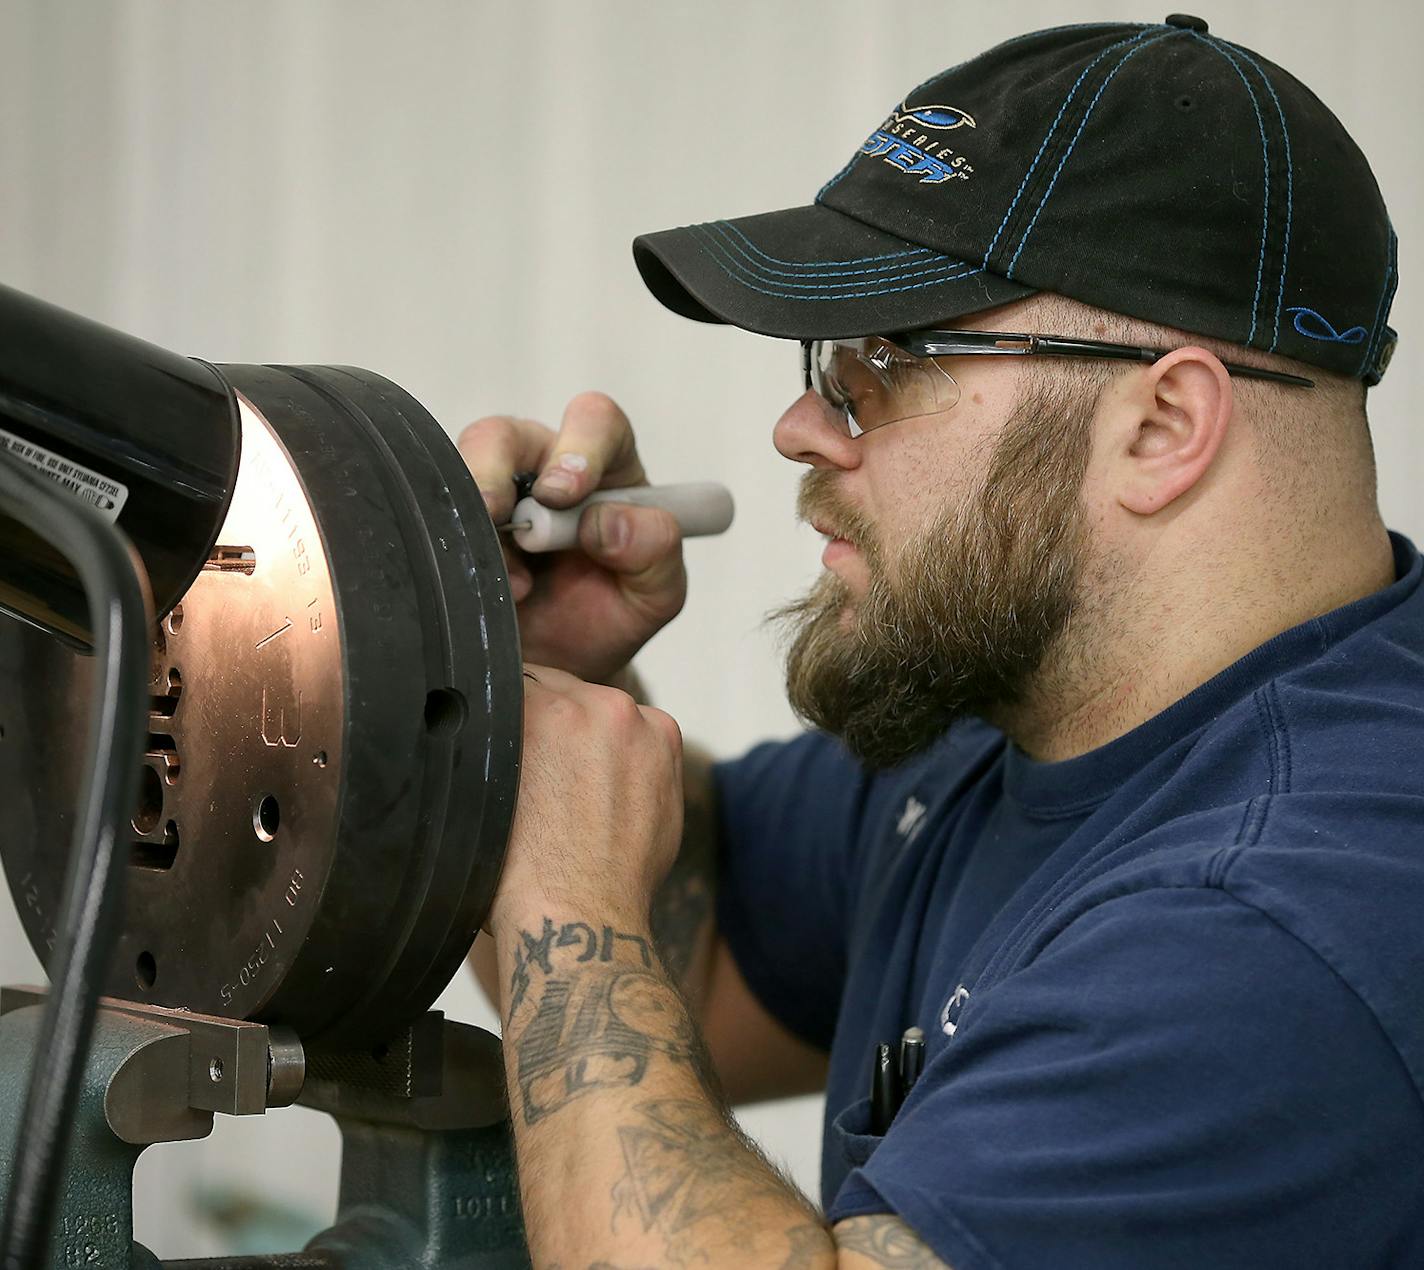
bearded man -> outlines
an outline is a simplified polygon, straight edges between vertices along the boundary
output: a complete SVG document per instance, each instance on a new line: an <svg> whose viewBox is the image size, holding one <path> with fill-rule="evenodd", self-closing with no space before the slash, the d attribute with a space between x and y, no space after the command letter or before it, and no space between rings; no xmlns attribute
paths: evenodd
<svg viewBox="0 0 1424 1270"><path fill-rule="evenodd" d="M1424 1265L1424 598L1420 555L1381 523L1364 401L1393 351L1394 238L1368 163L1331 113L1283 69L1179 14L1160 24L1061 27L1007 42L912 91L809 207L655 233L634 246L652 292L678 314L799 341L804 391L774 427L780 454L807 467L800 513L829 538L820 583L787 611L789 697L814 730L715 767L682 746L675 723L625 692L628 658L681 607L685 582L676 526L667 512L601 504L583 514L579 550L539 564L510 558L529 667L523 790L481 972L504 1008L506 1062L530 1246L537 1265L1102 1267ZM500 416L470 426L461 446L497 521L509 519L518 471L538 471L534 495L553 507L644 479L628 421L609 399L588 393L571 402L559 431ZM718 1085L732 1102L826 1088L821 1209L796 1194L734 1129Z"/></svg>

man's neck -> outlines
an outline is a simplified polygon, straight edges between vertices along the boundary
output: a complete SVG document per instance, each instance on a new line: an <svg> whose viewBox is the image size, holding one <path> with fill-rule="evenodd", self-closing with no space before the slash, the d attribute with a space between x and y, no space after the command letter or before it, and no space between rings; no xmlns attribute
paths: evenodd
<svg viewBox="0 0 1424 1270"><path fill-rule="evenodd" d="M1156 592L1137 589L1116 610L1090 605L1081 610L1020 701L985 715L1034 759L1049 762L1073 758L1106 744L1152 718L1279 633L1380 590L1395 581L1392 550L1382 523L1362 533L1348 551L1337 545L1328 561L1317 555L1284 579L1278 570L1259 570L1230 579L1204 578L1199 586L1180 585Z"/></svg>

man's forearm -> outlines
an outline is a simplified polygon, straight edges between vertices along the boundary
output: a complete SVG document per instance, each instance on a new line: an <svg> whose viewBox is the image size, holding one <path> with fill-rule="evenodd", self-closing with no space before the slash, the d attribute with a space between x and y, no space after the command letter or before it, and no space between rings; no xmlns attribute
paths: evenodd
<svg viewBox="0 0 1424 1270"><path fill-rule="evenodd" d="M684 753L684 810L682 842L677 859L655 897L651 917L654 943L666 968L698 1016L706 997L715 937L715 906L717 879L717 832L711 756L689 744ZM470 965L494 1008L500 1008L500 996L495 972L496 952L490 940L481 935L471 952ZM641 703L647 701L641 685L631 671L616 684Z"/></svg>
<svg viewBox="0 0 1424 1270"><path fill-rule="evenodd" d="M619 1267L680 1265L814 1267L834 1265L834 1247L813 1207L768 1165L733 1124L718 1095L688 1008L657 956L650 924L565 912L541 914L497 935L505 1023L505 1057L529 1244L536 1263L580 1270L602 1263Z"/></svg>
<svg viewBox="0 0 1424 1270"><path fill-rule="evenodd" d="M682 990L697 1015L705 997L715 933L714 913L717 875L717 836L712 778L712 759L703 752L689 745L684 751L684 814L682 839L678 857L655 897L651 917L655 945L669 974Z"/></svg>

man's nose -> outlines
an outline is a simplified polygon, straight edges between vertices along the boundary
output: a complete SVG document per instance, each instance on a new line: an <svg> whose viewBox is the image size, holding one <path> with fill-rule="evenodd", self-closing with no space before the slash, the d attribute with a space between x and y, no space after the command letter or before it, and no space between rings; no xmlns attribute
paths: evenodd
<svg viewBox="0 0 1424 1270"><path fill-rule="evenodd" d="M809 389L788 408L775 425L773 439L776 448L786 458L818 468L853 469L859 465L861 454L855 439L851 437L841 416L822 396Z"/></svg>

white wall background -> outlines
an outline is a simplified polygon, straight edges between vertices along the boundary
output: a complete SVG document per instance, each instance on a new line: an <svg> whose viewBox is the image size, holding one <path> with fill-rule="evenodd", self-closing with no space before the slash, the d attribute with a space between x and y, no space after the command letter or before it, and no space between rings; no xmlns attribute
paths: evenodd
<svg viewBox="0 0 1424 1270"><path fill-rule="evenodd" d="M245 0L244 4L168 0L0 0L0 280L180 351L219 361L330 361L369 365L413 391L452 432L479 414L504 410L553 421L572 392L598 386L620 399L639 427L646 464L656 479L720 478L736 490L740 520L727 537L689 547L692 593L685 615L651 645L640 664L655 698L722 754L793 728L762 614L813 577L820 543L791 523L796 472L770 449L770 426L798 387L792 347L668 316L642 290L627 245L638 231L806 202L909 86L1009 35L1077 19L1160 20L1158 9L1116 3L867 5L863 0L530 0ZM1216 33L1251 46L1294 71L1333 108L1370 156L1399 233L1403 276L1393 316L1403 344L1386 383L1371 395L1384 506L1391 525L1423 537L1424 429L1416 416L1424 310L1414 252L1424 234L1423 15L1413 0L1194 1ZM335 1128L310 1112L223 1123L207 1143L153 1149L139 1167L138 1235L166 1257L226 1250L188 1211L193 1187L234 1185L288 1205L326 1213L335 1201ZM745 1121L813 1192L820 1131L816 1099L751 1111ZM0 896L0 980L34 980L39 973L8 904ZM441 1003L453 1016L484 1023L490 1017L467 983L456 982Z"/></svg>

